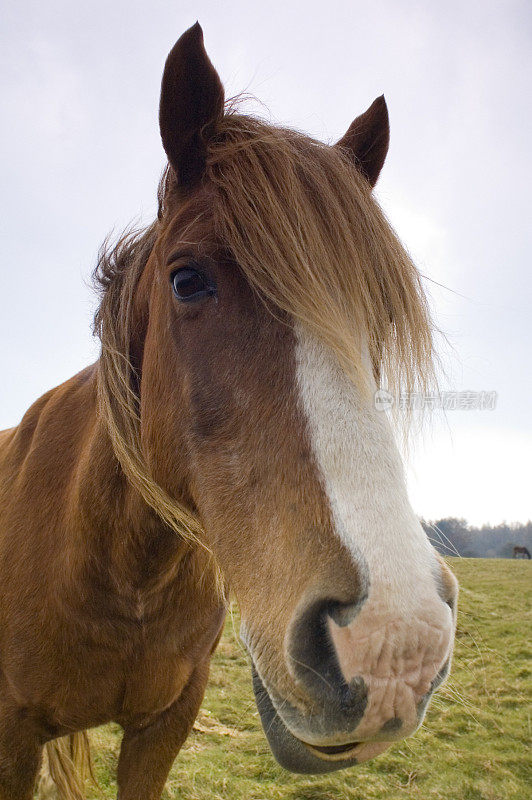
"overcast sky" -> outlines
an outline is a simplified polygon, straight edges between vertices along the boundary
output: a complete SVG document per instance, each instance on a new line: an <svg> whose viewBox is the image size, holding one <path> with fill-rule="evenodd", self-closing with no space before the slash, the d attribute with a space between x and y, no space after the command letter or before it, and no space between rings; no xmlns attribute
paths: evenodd
<svg viewBox="0 0 532 800"><path fill-rule="evenodd" d="M180 2L105 0L90 2L4 0L0 33L1 148L0 279L0 428L14 425L34 399L96 358L99 351L89 329L96 302L88 281L100 242L112 228L117 232L132 220L148 222L155 213L155 188L164 160L157 127L158 94L165 55L179 35L199 18L208 51L230 95L246 90L260 98L270 119L299 128L325 141L335 141L378 94L385 93L391 117L391 147L376 196L425 275L449 290L427 281L437 322L450 340L442 355L448 373L441 388L448 391L497 391L496 410L448 411L445 423L435 419L431 430L411 453L410 482L413 506L423 517L463 516L473 523L525 520L532 517L531 329L532 287L531 163L532 5L527 0L440 2L377 1L281 2Z"/></svg>

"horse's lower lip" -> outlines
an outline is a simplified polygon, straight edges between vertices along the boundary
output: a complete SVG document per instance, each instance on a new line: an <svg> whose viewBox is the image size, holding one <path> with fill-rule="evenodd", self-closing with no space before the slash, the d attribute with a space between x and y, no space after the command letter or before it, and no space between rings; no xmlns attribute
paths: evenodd
<svg viewBox="0 0 532 800"><path fill-rule="evenodd" d="M306 747L317 756L322 759L332 761L339 760L343 760L356 757L356 755L362 744L361 742L353 742L342 745L322 746L312 745L303 741L303 743Z"/></svg>
<svg viewBox="0 0 532 800"><path fill-rule="evenodd" d="M253 687L263 728L274 756L280 765L293 772L303 774L322 774L353 766L378 756L390 746L390 742L359 742L353 741L343 744L324 745L312 744L292 733L278 713L256 670L252 660Z"/></svg>

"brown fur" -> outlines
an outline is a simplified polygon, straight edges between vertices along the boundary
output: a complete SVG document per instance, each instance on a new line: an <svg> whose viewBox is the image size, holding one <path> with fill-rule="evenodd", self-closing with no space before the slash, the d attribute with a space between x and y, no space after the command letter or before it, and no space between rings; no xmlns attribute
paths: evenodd
<svg viewBox="0 0 532 800"><path fill-rule="evenodd" d="M368 342L374 367L387 389L411 391L432 383L432 328L419 274L370 193L367 183L338 148L328 147L293 131L273 127L254 119L231 113L219 123L207 157L207 177L217 202L198 207L194 225L203 220L237 263L261 300L306 324L336 352L341 363L356 382L364 382L361 342ZM157 223L138 236L129 235L119 242L113 255L101 260L100 281L106 288L96 322L104 346L100 363L100 404L108 422L115 450L131 481L160 516L185 537L196 538L202 531L196 520L149 479L141 454L136 381L131 331L135 288L142 268L142 255L150 251L157 235ZM158 248L178 234L176 227L182 224L180 216L158 238ZM161 182L161 209L168 178L166 173Z"/></svg>
<svg viewBox="0 0 532 800"><path fill-rule="evenodd" d="M163 137L174 166L163 176L159 219L141 234L129 234L111 252L103 251L97 278L103 291L95 326L103 345L99 362L43 396L28 411L19 426L0 435L0 800L30 800L44 744L114 719L125 728L118 768L120 800L157 800L173 760L191 728L206 687L209 661L225 618L224 583L232 585L263 668L278 691L303 709L306 699L291 682L282 659L283 639L296 605L310 595L335 584L335 596L348 602L357 583L351 559L332 531L328 504L309 449L307 432L295 395L294 318L308 326L335 351L352 380L363 382L361 341L366 338L376 370L410 387L430 373L431 329L418 275L370 194L365 177L358 173L342 148L331 148L289 131L232 113L219 119L219 96L176 138L163 135L174 123L162 96ZM218 285L216 301L181 306L173 297L170 278L176 266L199 263ZM81 791L72 775L72 764L85 761L68 745L48 747L49 771L63 785L63 796L77 800ZM171 79L165 90L175 96Z"/></svg>

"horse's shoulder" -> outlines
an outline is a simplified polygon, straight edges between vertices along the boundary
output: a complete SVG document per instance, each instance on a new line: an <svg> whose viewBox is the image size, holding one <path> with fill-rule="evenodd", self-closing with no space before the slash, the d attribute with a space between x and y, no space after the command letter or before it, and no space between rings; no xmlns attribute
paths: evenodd
<svg viewBox="0 0 532 800"><path fill-rule="evenodd" d="M17 426L0 433L0 450L9 461L12 469L23 465L25 460L36 446L45 450L48 441L51 449L59 440L66 440L74 435L80 424L87 416L95 400L95 381L91 381L95 373L95 365L91 365L61 384L47 391L30 406Z"/></svg>

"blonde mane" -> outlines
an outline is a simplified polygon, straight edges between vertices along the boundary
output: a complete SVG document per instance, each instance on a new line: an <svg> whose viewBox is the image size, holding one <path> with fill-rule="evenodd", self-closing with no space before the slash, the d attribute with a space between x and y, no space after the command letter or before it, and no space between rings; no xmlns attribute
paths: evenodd
<svg viewBox="0 0 532 800"><path fill-rule="evenodd" d="M98 365L98 398L100 415L105 420L115 454L127 478L149 506L154 509L162 520L185 540L199 545L202 528L197 517L176 501L151 476L141 444L140 413L140 365L132 364L131 349L134 330L133 307L137 285L157 240L159 229L158 220L143 231L127 231L112 248L106 240L100 251L94 277L95 283L101 294L101 302L94 319L94 329L101 341L101 353ZM165 196L169 180L168 167L164 172L158 188L159 218L163 217ZM217 577L218 582L221 588L221 578Z"/></svg>
<svg viewBox="0 0 532 800"><path fill-rule="evenodd" d="M427 388L433 381L432 325L419 273L376 202L367 183L346 154L292 130L275 127L252 117L229 112L218 125L208 149L205 182L215 190L212 212L216 238L229 251L251 285L271 309L282 308L332 348L345 372L359 385L368 390L367 349L379 384L395 394ZM138 281L159 236L169 222L165 200L175 178L167 168L159 185L159 219L144 231L124 235L113 249L102 248L95 276L103 295L94 325L103 345L99 365L99 403L118 459L128 479L163 521L187 540L199 542L202 531L199 520L177 502L150 476L140 439L139 374L131 359L133 301Z"/></svg>
<svg viewBox="0 0 532 800"><path fill-rule="evenodd" d="M397 394L400 390L412 392L433 382L432 325L420 275L371 193L368 183L341 149L328 146L296 131L276 127L247 116L228 113L218 127L218 134L210 145L207 162L207 178L219 194L213 210L217 236L233 256L258 294L300 321L335 352L343 368L358 385L366 383L367 368L363 364L366 344L380 384Z"/></svg>

